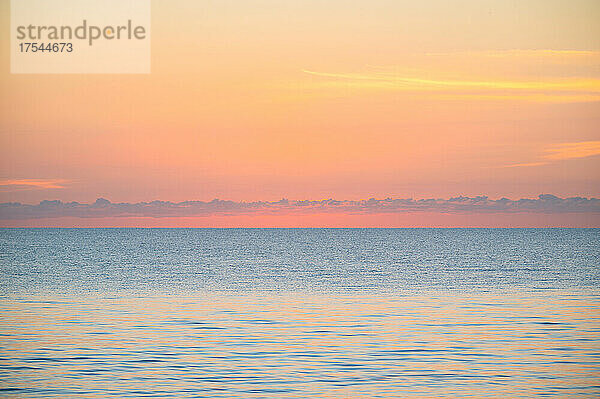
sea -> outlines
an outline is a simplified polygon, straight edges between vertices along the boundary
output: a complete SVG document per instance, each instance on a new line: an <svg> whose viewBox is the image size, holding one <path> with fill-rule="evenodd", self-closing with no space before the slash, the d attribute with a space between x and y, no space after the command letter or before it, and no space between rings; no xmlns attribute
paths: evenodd
<svg viewBox="0 0 600 399"><path fill-rule="evenodd" d="M191 229L118 228L112 229L0 229L0 397L17 398L520 398L532 397L583 398L600 397L600 229Z"/></svg>

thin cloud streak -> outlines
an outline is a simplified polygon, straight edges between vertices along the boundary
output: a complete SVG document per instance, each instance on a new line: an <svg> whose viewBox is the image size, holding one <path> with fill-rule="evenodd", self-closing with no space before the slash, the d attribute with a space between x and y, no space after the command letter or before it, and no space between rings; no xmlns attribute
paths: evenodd
<svg viewBox="0 0 600 399"><path fill-rule="evenodd" d="M583 158L598 155L600 155L600 141L587 141L583 142L578 142L558 144L546 150L547 154L543 157L552 160L561 160Z"/></svg>
<svg viewBox="0 0 600 399"><path fill-rule="evenodd" d="M545 154L541 157L546 161L541 161L527 162L501 166L504 168L525 167L529 167L546 165L552 162L573 159L585 158L600 155L600 141L586 141L582 142L573 142L556 144L543 150Z"/></svg>
<svg viewBox="0 0 600 399"><path fill-rule="evenodd" d="M174 217L195 217L260 214L266 215L341 214L354 215L363 214L394 214L419 212L475 214L506 214L523 213L546 214L563 214L567 213L600 214L600 199L579 197L561 198L548 194L542 194L538 198L513 200L506 198L494 200L486 196L468 197L456 197L448 199L399 199L337 200L307 200L293 201L285 199L278 201L237 202L216 199L208 202L200 201L189 201L179 202L159 201L132 203L114 203L102 198L90 204L74 202L43 201L36 205L17 203L0 203L0 220L18 220L68 217L83 218L128 217L147 217L151 218Z"/></svg>
<svg viewBox="0 0 600 399"><path fill-rule="evenodd" d="M0 189L3 189L4 191L30 189L60 189L65 187L64 184L66 184L68 180L58 179L7 179L3 180L0 180Z"/></svg>
<svg viewBox="0 0 600 399"><path fill-rule="evenodd" d="M512 100L520 97L515 97L515 93L527 94L522 99L554 100L550 97L565 96L570 100L593 101L600 100L600 79L592 79L570 78L542 81L505 81L497 80L481 81L441 79L427 79L378 73L365 74L351 73L332 73L303 70L302 72L319 77L332 79L325 84L332 85L341 84L358 88L371 89L388 89L414 91L480 90L484 96L489 96L491 91L509 91L504 95ZM473 93L454 93L458 97L462 94L470 96L476 95ZM532 93L537 95L532 97Z"/></svg>
<svg viewBox="0 0 600 399"><path fill-rule="evenodd" d="M389 90L408 93L412 95L422 94L432 97L450 99L467 99L473 97L479 99L563 103L600 101L600 79L596 67L600 61L600 52L588 50L560 50L548 49L526 50L512 49L514 50L500 50L412 54L406 55L401 64L382 66L368 66L366 70L358 72L323 71L304 69L303 73L313 76L312 86L319 88L352 88L358 90ZM535 76L527 74L532 70L539 71Z"/></svg>
<svg viewBox="0 0 600 399"><path fill-rule="evenodd" d="M576 59L585 58L600 58L600 52L591 50L566 50L544 49L511 49L509 50L498 50L476 51L439 52L435 53L433 52L425 53L426 56L441 56L445 57L459 55L465 55L472 56L512 58L531 57L572 58Z"/></svg>
<svg viewBox="0 0 600 399"><path fill-rule="evenodd" d="M507 165L501 166L504 168L526 167L540 166L548 164L548 162L530 162L528 163L520 163Z"/></svg>
<svg viewBox="0 0 600 399"><path fill-rule="evenodd" d="M479 81L427 79L384 74L360 74L350 73L346 74L336 73L327 73L303 70L303 72L314 76L332 78L351 81L366 81L383 82L398 89L420 87L423 89L440 88L446 87L468 89L472 88L481 89L504 89L527 90L539 90L548 91L552 90L571 91L581 91L598 92L600 95L600 79L567 79L551 81ZM368 87L368 83L363 84Z"/></svg>

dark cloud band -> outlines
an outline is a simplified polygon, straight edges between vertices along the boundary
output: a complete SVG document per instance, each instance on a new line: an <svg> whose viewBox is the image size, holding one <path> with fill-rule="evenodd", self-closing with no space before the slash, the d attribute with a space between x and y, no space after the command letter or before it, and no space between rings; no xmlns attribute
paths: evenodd
<svg viewBox="0 0 600 399"><path fill-rule="evenodd" d="M104 199L99 199L90 204L74 202L50 201L43 201L36 205L17 203L0 203L0 220L36 219L65 217L88 218L119 217L180 217L255 214L303 214L328 213L351 214L374 214L424 212L451 213L544 213L548 214L579 213L600 214L600 199L579 197L561 198L546 193L534 199L526 199L512 200L505 198L493 200L485 196L469 197L458 197L447 199L372 199L355 201L330 199L315 201L308 200L294 201L285 199L274 202L261 201L255 202L239 202L222 200L173 202L159 201L132 203L114 203Z"/></svg>

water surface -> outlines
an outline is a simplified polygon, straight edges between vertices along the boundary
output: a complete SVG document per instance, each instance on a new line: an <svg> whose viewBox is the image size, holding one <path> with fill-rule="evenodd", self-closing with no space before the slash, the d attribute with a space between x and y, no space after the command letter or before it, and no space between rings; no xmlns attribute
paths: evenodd
<svg viewBox="0 0 600 399"><path fill-rule="evenodd" d="M451 397L600 397L600 229L3 229L0 238L0 397L173 397L228 398Z"/></svg>

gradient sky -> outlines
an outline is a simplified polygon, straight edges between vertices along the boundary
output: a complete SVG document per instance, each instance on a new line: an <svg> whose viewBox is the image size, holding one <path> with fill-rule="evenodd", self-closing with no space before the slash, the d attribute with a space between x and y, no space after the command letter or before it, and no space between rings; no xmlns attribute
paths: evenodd
<svg viewBox="0 0 600 399"><path fill-rule="evenodd" d="M20 75L9 74L9 29L0 31L0 202L36 203L43 200L94 202L100 196L115 202L210 200L217 198L239 201L291 199L446 198L462 195L519 198L549 193L561 196L600 197L600 1L536 1L401 1L397 0L335 1L230 0L208 1L152 1L152 73L148 75ZM0 0L0 26L9 27L9 0ZM339 225L353 224L342 215L332 215ZM385 219L373 219L367 224L386 225Z"/></svg>

